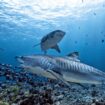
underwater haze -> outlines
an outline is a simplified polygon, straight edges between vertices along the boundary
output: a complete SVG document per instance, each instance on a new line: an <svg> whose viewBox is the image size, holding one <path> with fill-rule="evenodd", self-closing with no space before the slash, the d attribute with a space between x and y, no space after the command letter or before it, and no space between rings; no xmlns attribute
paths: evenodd
<svg viewBox="0 0 105 105"><path fill-rule="evenodd" d="M0 105L105 105L105 0L0 0Z"/></svg>
<svg viewBox="0 0 105 105"><path fill-rule="evenodd" d="M95 67L101 70L105 70L105 0L53 0L0 0L0 48L4 50L0 50L0 63L5 63L14 65L18 65L14 58L15 56L20 55L22 55L43 54L43 53L40 48L40 46L34 47L32 46L40 42L41 38L51 32L55 30L62 30L67 33L59 44L61 51L61 53L59 53L54 50L48 50L48 54L51 55L55 55L62 56L74 51L78 51L80 55L79 58L81 61L85 63Z"/></svg>

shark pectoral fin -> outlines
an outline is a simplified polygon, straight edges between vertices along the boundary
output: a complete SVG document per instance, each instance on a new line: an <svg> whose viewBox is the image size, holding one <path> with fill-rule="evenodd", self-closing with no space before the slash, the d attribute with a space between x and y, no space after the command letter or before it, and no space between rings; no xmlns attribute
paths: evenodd
<svg viewBox="0 0 105 105"><path fill-rule="evenodd" d="M54 49L60 53L61 52L59 46L57 45L53 46L52 49Z"/></svg>
<svg viewBox="0 0 105 105"><path fill-rule="evenodd" d="M47 70L48 72L52 74L55 78L61 81L65 84L70 87L70 85L62 76L62 75L56 72L51 70Z"/></svg>

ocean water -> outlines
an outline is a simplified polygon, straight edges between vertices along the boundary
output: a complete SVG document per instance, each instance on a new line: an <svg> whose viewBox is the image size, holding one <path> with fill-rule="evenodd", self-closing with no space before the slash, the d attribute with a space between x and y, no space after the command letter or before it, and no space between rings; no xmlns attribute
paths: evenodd
<svg viewBox="0 0 105 105"><path fill-rule="evenodd" d="M0 63L9 64L16 66L18 65L17 61L15 60L15 56L25 55L42 54L44 53L40 50L40 46L34 47L32 46L40 42L41 38L51 32L55 30L62 30L67 33L59 44L60 50L61 48L61 53L59 53L52 49L48 50L48 54L51 55L64 56L71 52L76 51L78 51L80 55L79 57L80 61L87 64L97 68L103 71L105 71L105 0L0 0L0 48L4 49L0 51Z"/></svg>
<svg viewBox="0 0 105 105"><path fill-rule="evenodd" d="M62 30L66 32L66 34L62 41L59 44L61 50L60 54L53 50L49 50L47 54L56 55L65 55L69 53L74 51L78 51L80 54L80 60L88 64L96 67L102 70L105 70L105 41L104 43L105 37L105 1L103 0L92 0L94 1L88 0L76 0L58 0L54 1L48 0L33 0L35 1L27 0L0 0L0 48L6 49L4 51L0 51L0 62L3 63L8 63L14 65L16 64L14 57L17 55L25 55L38 54L42 54L41 49L40 51L40 46L35 48L31 47L35 44L39 43L41 38L45 35L54 30L58 29Z"/></svg>
<svg viewBox="0 0 105 105"><path fill-rule="evenodd" d="M0 62L7 63L15 65L16 63L13 56L20 55L42 54L40 47L33 48L32 46L37 43L39 43L41 38L45 35L54 30L58 29L62 30L66 32L66 36L63 39L59 44L61 50L60 54L53 50L49 50L48 54L57 55L65 55L69 53L74 51L78 51L80 54L80 60L86 63L96 67L102 70L105 70L105 41L104 43L105 37L105 1L103 0L83 0L83 2L80 0L59 0L55 1L47 0L49 1L44 0L40 1L41 0L30 1L32 0L1 0L0 3L0 48L2 48L6 50L4 51L0 51Z"/></svg>

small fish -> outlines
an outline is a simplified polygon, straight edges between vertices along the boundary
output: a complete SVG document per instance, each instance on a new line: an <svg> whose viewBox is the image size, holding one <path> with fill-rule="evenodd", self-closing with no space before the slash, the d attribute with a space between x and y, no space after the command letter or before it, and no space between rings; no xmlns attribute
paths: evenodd
<svg viewBox="0 0 105 105"><path fill-rule="evenodd" d="M103 31L101 31L101 34L103 34Z"/></svg>
<svg viewBox="0 0 105 105"><path fill-rule="evenodd" d="M66 56L62 57L56 56L40 55L28 56L24 56L16 57L17 60L21 63L21 67L28 71L33 73L39 75L52 79L56 79L61 81L68 86L69 86L69 82L77 83L82 84L80 83L97 84L103 84L105 81L105 72L103 72L93 67L88 65L81 62L80 61L78 58L79 53L78 52L74 52L70 54L69 54Z"/></svg>
<svg viewBox="0 0 105 105"><path fill-rule="evenodd" d="M101 43L104 43L104 39L100 40L103 42Z"/></svg>
<svg viewBox="0 0 105 105"><path fill-rule="evenodd" d="M80 31L80 26L78 28Z"/></svg>
<svg viewBox="0 0 105 105"><path fill-rule="evenodd" d="M95 11L93 14L96 15Z"/></svg>
<svg viewBox="0 0 105 105"><path fill-rule="evenodd" d="M85 45L88 45L88 42L86 42Z"/></svg>
<svg viewBox="0 0 105 105"><path fill-rule="evenodd" d="M86 34L86 37L88 37L88 34Z"/></svg>
<svg viewBox="0 0 105 105"><path fill-rule="evenodd" d="M44 51L45 55L46 54L48 49L54 49L58 52L60 53L61 52L59 47L58 44L62 39L64 37L65 33L64 31L60 30L56 30L52 32L51 32L43 37L41 40L41 42L35 45L34 46L34 47L40 45L41 46L41 50Z"/></svg>
<svg viewBox="0 0 105 105"><path fill-rule="evenodd" d="M77 44L79 42L75 41L74 43Z"/></svg>

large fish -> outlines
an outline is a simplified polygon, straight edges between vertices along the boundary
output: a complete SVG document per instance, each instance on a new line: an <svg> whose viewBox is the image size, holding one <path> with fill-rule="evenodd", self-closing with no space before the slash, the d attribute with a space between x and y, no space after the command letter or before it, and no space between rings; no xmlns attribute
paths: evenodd
<svg viewBox="0 0 105 105"><path fill-rule="evenodd" d="M44 51L45 55L46 54L48 49L54 49L58 52L60 53L61 52L59 47L58 44L62 39L64 37L65 33L64 31L60 30L56 30L52 32L50 32L50 33L46 35L42 38L40 43L33 46L37 46L40 45L41 46L41 50Z"/></svg>
<svg viewBox="0 0 105 105"><path fill-rule="evenodd" d="M81 63L79 59L78 61L78 54L79 53L75 52L71 54L68 54L68 56L62 57L50 56L46 55L42 55L26 56L16 57L21 64L21 68L22 66L24 69L36 74L39 75L43 76L48 78L61 80L63 82L67 85L69 85L68 81L69 82L78 83L83 83L96 84L100 84L104 83L105 79L105 73L91 66Z"/></svg>

